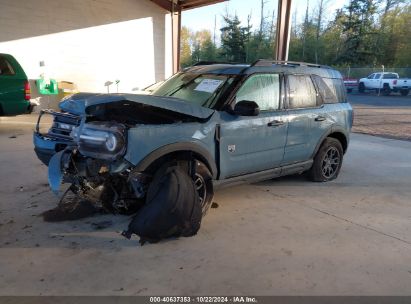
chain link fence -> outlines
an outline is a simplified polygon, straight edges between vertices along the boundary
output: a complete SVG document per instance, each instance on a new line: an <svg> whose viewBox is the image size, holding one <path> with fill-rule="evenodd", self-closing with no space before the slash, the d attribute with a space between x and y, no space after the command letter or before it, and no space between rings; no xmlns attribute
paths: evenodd
<svg viewBox="0 0 411 304"><path fill-rule="evenodd" d="M377 66L373 67L366 67L358 68L360 67L353 68L349 67L343 68L335 68L340 71L343 77L352 78L358 79L366 77L371 74L377 72L382 72L383 70L381 66ZM385 67L384 70L386 72L391 72L398 73L400 78L411 78L411 67L403 68L395 68Z"/></svg>

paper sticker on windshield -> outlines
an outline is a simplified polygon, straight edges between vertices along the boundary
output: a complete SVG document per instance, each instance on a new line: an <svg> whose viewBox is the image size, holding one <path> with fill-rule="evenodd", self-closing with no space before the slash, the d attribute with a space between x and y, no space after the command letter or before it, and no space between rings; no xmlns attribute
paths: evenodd
<svg viewBox="0 0 411 304"><path fill-rule="evenodd" d="M199 91L211 93L214 93L221 84L223 82L222 80L208 79L203 79L195 89L195 91Z"/></svg>

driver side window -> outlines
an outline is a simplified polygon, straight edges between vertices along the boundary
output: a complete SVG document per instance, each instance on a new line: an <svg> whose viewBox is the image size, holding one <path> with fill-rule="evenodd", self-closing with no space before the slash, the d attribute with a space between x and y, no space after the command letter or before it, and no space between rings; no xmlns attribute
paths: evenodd
<svg viewBox="0 0 411 304"><path fill-rule="evenodd" d="M243 100L252 101L257 103L261 111L273 111L279 109L280 101L280 82L278 74L258 74L249 77L241 87L236 94L235 101L236 103Z"/></svg>

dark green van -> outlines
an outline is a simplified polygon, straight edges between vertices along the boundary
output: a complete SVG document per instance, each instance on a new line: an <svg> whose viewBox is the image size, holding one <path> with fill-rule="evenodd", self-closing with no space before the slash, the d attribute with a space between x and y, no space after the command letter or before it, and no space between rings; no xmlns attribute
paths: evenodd
<svg viewBox="0 0 411 304"><path fill-rule="evenodd" d="M0 54L0 116L9 115L16 115L31 112L30 95L30 85L27 77L23 69L14 57L8 54Z"/></svg>

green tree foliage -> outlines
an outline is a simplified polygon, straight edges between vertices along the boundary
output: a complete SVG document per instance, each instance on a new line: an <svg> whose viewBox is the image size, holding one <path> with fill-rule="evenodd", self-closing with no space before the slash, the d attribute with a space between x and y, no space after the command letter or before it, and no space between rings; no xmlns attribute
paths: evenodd
<svg viewBox="0 0 411 304"><path fill-rule="evenodd" d="M330 0L316 0L316 7L310 7L307 0L304 19L298 25L294 14L290 39L289 60L302 61L338 66L375 66L382 65L396 67L411 67L411 4L406 0L351 0L345 7L336 10L332 19L323 17ZM184 68L198 61L216 61L243 62L250 63L262 58L269 59L274 57L276 23L275 12L264 13L266 0L261 0L261 22L254 29L250 23L251 16L242 24L238 17L227 14L222 17L224 24L220 31L220 43L216 46L215 39L209 30L202 30L195 32L183 27L181 45L181 61Z"/></svg>
<svg viewBox="0 0 411 304"><path fill-rule="evenodd" d="M180 45L181 43L180 50L180 56L181 64L183 67L187 67L191 65L192 65L192 59L191 40L192 34L190 30L186 27L183 26L181 30L181 38Z"/></svg>
<svg viewBox="0 0 411 304"><path fill-rule="evenodd" d="M237 62L246 62L246 43L248 36L248 31L246 27L242 27L237 15L233 17L227 15L223 17L225 25L221 30L221 48L220 52L222 56L226 61Z"/></svg>

